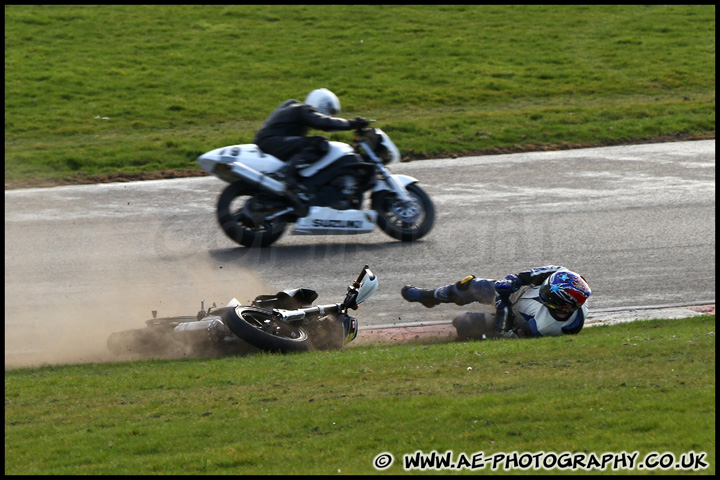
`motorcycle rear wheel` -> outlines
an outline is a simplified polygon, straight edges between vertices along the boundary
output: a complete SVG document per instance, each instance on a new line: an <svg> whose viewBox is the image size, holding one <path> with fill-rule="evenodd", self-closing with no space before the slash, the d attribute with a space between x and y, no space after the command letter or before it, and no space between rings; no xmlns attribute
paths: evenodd
<svg viewBox="0 0 720 480"><path fill-rule="evenodd" d="M217 217L221 227L226 235L235 242L246 247L267 247L280 238L286 227L286 223L279 221L269 225L261 220L275 212L272 208L265 209L253 208L248 202L253 201L253 193L243 182L235 182L227 187L220 195L217 206Z"/></svg>
<svg viewBox="0 0 720 480"><path fill-rule="evenodd" d="M269 310L251 306L238 306L224 316L226 325L233 333L246 342L260 349L272 352L282 352L282 353L307 351L311 349L311 342L307 332L303 327L290 325L275 319Z"/></svg>
<svg viewBox="0 0 720 480"><path fill-rule="evenodd" d="M408 193L413 200L412 204L405 204L398 199L391 192L383 191L376 193L372 200L372 208L378 212L377 225L385 233L393 238L406 242L411 242L419 239L426 235L432 229L435 218L435 212L434 205L428 194L414 182L406 187Z"/></svg>

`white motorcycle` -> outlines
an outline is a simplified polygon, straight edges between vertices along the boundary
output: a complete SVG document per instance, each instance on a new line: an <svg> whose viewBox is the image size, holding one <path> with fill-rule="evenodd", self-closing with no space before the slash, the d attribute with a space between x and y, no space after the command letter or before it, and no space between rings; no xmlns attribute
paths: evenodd
<svg viewBox="0 0 720 480"><path fill-rule="evenodd" d="M157 317L157 311L153 311L153 318L146 321L146 327L112 333L107 340L108 349L116 355L145 358L158 357L242 355L259 350L275 352L299 352L317 349L325 350L341 349L358 335L358 320L347 314L373 295L378 289L378 277L365 265L356 280L349 285L344 300L340 303L313 305L319 294L313 289L301 288L285 290L273 295L258 295L251 305L242 305L235 297L224 307L213 306L205 311L204 302L196 316Z"/></svg>
<svg viewBox="0 0 720 480"><path fill-rule="evenodd" d="M353 145L331 141L328 152L321 159L299 171L300 183L304 190L300 192L289 189L285 183L271 176L285 165L283 161L263 152L254 144L235 145L216 149L199 156L197 160L202 169L230 184L220 195L217 206L217 217L223 230L229 238L246 247L266 247L277 241L291 222L295 224L292 235L339 235L369 233L377 226L388 235L398 240L409 242L422 238L431 230L435 217L434 206L430 198L413 177L391 174L386 165L399 160L400 154L394 143L380 128L356 129ZM363 208L368 193L369 208Z"/></svg>

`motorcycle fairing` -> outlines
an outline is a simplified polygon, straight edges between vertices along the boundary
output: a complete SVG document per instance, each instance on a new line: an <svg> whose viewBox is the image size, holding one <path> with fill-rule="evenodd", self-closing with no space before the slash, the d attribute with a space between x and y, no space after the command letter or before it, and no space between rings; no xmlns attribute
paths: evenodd
<svg viewBox="0 0 720 480"><path fill-rule="evenodd" d="M273 156L261 151L257 145L253 144L243 144L219 148L206 153L200 156L197 160L202 169L209 173L213 174L217 164L231 164L237 162L243 163L249 167L262 173L271 173L281 168L284 164L284 162Z"/></svg>
<svg viewBox="0 0 720 480"><path fill-rule="evenodd" d="M327 207L311 206L307 216L298 219L292 232L292 235L313 235L317 234L336 235L359 234L372 232L375 228L377 217L377 212L373 210L358 210L352 209L342 210L338 210Z"/></svg>
<svg viewBox="0 0 720 480"><path fill-rule="evenodd" d="M237 162L242 163L251 168L265 174L275 172L286 163L276 157L264 152L255 144L242 144L219 148L201 155L197 160L202 169L211 174L215 174L216 164L232 164ZM320 159L304 169L300 170L299 175L306 178L311 177L344 156L354 154L353 148L345 143L330 141L328 152Z"/></svg>
<svg viewBox="0 0 720 480"><path fill-rule="evenodd" d="M389 176L395 180L404 188L411 184L419 182L416 178L410 176L398 174L394 174ZM379 182L373 187L373 192L376 192L386 190L390 190L385 182Z"/></svg>

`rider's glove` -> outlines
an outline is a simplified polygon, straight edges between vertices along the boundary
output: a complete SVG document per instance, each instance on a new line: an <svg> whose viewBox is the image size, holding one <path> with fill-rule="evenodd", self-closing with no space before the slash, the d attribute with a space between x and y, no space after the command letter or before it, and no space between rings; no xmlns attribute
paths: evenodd
<svg viewBox="0 0 720 480"><path fill-rule="evenodd" d="M495 317L495 322L493 327L497 335L500 336L512 329L513 329L515 317L509 299L505 298L501 295L497 295L495 301L496 310Z"/></svg>
<svg viewBox="0 0 720 480"><path fill-rule="evenodd" d="M504 296L508 296L513 293L517 291L522 285L520 278L515 275L510 274L506 276L505 280L500 280L495 282L495 291L500 295Z"/></svg>
<svg viewBox="0 0 720 480"><path fill-rule="evenodd" d="M356 130L361 129L366 127L371 123L367 121L367 120L363 118L358 116L353 120L349 120L350 125L351 129L355 129Z"/></svg>

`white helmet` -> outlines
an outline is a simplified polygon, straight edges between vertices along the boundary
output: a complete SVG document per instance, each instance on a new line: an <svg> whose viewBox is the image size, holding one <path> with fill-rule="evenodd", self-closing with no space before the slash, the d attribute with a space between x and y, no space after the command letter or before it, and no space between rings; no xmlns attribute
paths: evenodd
<svg viewBox="0 0 720 480"><path fill-rule="evenodd" d="M341 111L340 101L333 92L325 88L322 88L311 91L306 98L305 103L311 105L324 114L329 116L333 116Z"/></svg>

